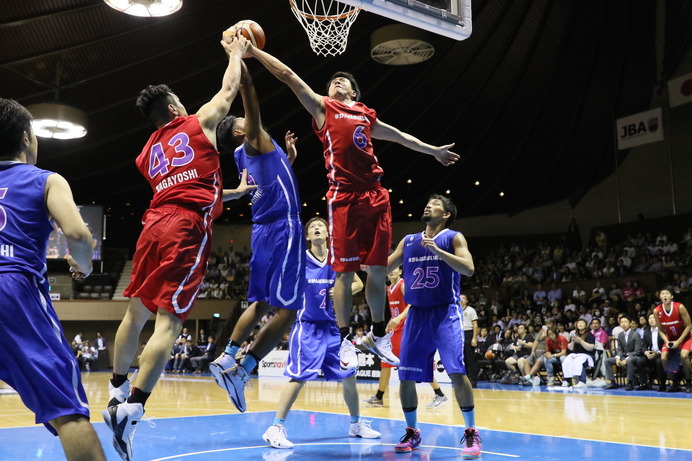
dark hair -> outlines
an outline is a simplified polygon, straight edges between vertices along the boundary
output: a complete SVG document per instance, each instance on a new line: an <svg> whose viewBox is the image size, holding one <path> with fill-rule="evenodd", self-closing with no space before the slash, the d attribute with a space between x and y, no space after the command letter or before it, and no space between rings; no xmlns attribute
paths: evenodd
<svg viewBox="0 0 692 461"><path fill-rule="evenodd" d="M231 115L224 118L218 125L216 130L217 144L218 151L222 154L229 154L233 153L236 147L240 144L233 135L233 128L236 120L236 116Z"/></svg>
<svg viewBox="0 0 692 461"><path fill-rule="evenodd" d="M428 202L434 200L438 200L442 202L443 208L445 212L450 213L450 217L445 221L445 226L450 226L455 219L457 213L457 209L453 202L447 197L438 194L434 194L429 197Z"/></svg>
<svg viewBox="0 0 692 461"><path fill-rule="evenodd" d="M22 149L22 139L24 131L31 135L32 131L31 122L33 118L29 111L15 100L0 98L0 158L13 158Z"/></svg>
<svg viewBox="0 0 692 461"><path fill-rule="evenodd" d="M360 100L361 92L358 84L355 78L352 74L343 71L339 71L332 75L327 84L327 94L332 81L337 78L344 77L350 82L353 89L356 93L354 100L359 101Z"/></svg>
<svg viewBox="0 0 692 461"><path fill-rule="evenodd" d="M659 293L662 291L668 291L673 297L675 294L674 287L670 285L667 285L659 291Z"/></svg>
<svg viewBox="0 0 692 461"><path fill-rule="evenodd" d="M622 320L624 318L631 322L632 320L629 315L625 314L621 315L623 316L620 316L619 320Z"/></svg>
<svg viewBox="0 0 692 461"><path fill-rule="evenodd" d="M175 102L172 97L173 93L171 89L165 84L158 85L149 85L140 92L136 101L136 105L140 110L144 116L157 125L161 122L169 121L170 117L168 114L168 104Z"/></svg>
<svg viewBox="0 0 692 461"><path fill-rule="evenodd" d="M316 221L320 221L324 222L325 225L328 225L327 221L323 218L319 216L314 216L316 217L312 217L310 220L309 219L305 225L305 230L307 231L308 227L309 229L310 224Z"/></svg>

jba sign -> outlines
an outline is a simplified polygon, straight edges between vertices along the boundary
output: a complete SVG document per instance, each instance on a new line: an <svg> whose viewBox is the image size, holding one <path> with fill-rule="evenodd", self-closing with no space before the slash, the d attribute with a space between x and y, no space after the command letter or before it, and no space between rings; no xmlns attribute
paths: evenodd
<svg viewBox="0 0 692 461"><path fill-rule="evenodd" d="M664 137L662 122L662 113L661 108L658 108L621 118L617 120L618 144L618 149L622 150L653 142L662 141Z"/></svg>

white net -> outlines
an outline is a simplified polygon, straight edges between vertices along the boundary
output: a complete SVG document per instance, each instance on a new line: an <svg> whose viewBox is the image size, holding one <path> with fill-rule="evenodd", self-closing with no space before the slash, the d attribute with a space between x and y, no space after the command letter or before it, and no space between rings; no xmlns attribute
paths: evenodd
<svg viewBox="0 0 692 461"><path fill-rule="evenodd" d="M347 43L349 30L361 10L334 0L289 0L292 11L307 33L312 50L318 55L327 56L334 56L345 51Z"/></svg>

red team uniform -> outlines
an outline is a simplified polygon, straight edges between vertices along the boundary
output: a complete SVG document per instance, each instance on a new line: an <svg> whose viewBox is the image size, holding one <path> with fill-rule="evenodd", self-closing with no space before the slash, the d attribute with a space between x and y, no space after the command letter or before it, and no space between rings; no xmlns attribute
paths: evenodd
<svg viewBox="0 0 692 461"><path fill-rule="evenodd" d="M387 294L390 310L391 318L393 319L402 313L405 309L407 305L404 300L404 295L403 291L404 285L404 280L400 278L397 283L387 288ZM391 339L392 345L392 353L397 356L399 355L401 344L401 339L406 319L405 317L392 331ZM381 363L382 368L394 368L396 367L383 361Z"/></svg>
<svg viewBox="0 0 692 461"><path fill-rule="evenodd" d="M371 128L377 117L376 112L358 101L350 106L323 95L325 110L324 126L318 130L313 119L313 128L323 144L325 162L330 188L327 194L329 219L330 249L330 263L336 272L353 272L361 269L361 265L371 265L386 266L391 242L391 211L388 192L379 184L383 171L374 153L370 134Z"/></svg>
<svg viewBox="0 0 692 461"><path fill-rule="evenodd" d="M665 311L663 304L659 304L654 311L662 327L665 331L666 335L670 341L674 341L680 338L680 336L685 328L685 325L680 315L680 302L671 301L671 310L669 313ZM686 340L681 343L680 350L692 350L692 332ZM664 352L669 350L668 344L663 344L661 351Z"/></svg>
<svg viewBox="0 0 692 461"><path fill-rule="evenodd" d="M222 212L222 186L219 153L204 133L196 115L178 117L153 133L136 161L138 169L151 185L154 195L149 208L143 217L143 230L138 240L133 262L133 270L130 283L123 293L128 297L139 297L147 308L155 313L158 308L165 309L184 321L187 317L197 295L206 270L211 247L211 228L213 221Z"/></svg>

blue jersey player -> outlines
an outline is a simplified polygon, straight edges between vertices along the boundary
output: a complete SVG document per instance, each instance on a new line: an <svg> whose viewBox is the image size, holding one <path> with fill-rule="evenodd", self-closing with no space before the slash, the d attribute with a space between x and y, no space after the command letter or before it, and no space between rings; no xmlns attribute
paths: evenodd
<svg viewBox="0 0 692 461"><path fill-rule="evenodd" d="M291 378L285 387L279 401L279 406L273 423L262 436L272 447L282 449L293 448L293 444L287 438L284 422L290 410L306 381L316 380L320 369L327 380L343 380L343 395L351 417L349 437L379 438L381 434L370 427L370 421L360 418L359 402L356 387L356 370L343 370L339 356L341 340L333 308L333 290L336 274L327 261L327 242L328 236L327 223L323 218L315 217L308 221L306 228L306 236L311 248L307 250L306 267L307 285L305 291L304 303L298 314L289 336L289 354L284 375ZM364 285L356 275L351 287L353 294L360 292Z"/></svg>
<svg viewBox="0 0 692 461"><path fill-rule="evenodd" d="M250 373L261 359L276 346L295 320L297 310L301 308L305 286L305 242L303 228L299 215L301 206L296 179L290 163L295 157L295 137L289 132L286 137L291 159L286 154L262 127L258 98L249 72L243 62L239 90L242 97L245 117L227 117L217 127L217 136L221 153L228 153L235 144L234 157L239 171L247 170L248 183L258 186L251 194L253 226L251 240L250 280L247 300L252 303L242 314L235 327L223 355L209 365L218 385L227 391L231 400L239 411L244 412L246 408L244 389ZM241 344L250 334L261 318L273 308L278 308L268 324L261 329L250 349L240 364L235 364L235 356Z"/></svg>
<svg viewBox="0 0 692 461"><path fill-rule="evenodd" d="M422 233L407 235L388 258L389 271L403 265L404 278L408 283L403 300L410 305L408 316L401 343L399 372L401 402L407 425L406 432L395 448L396 452L404 453L413 451L421 442L421 435L417 425L417 405L416 382L431 382L433 378L433 360L436 349L439 350L441 360L450 377L466 426L462 440L462 454L465 459L474 459L480 456L481 440L475 427L474 402L472 386L466 374L463 352L463 315L460 303L460 275L471 276L474 272L474 263L463 234L446 228L456 217L456 207L448 198L438 195L432 195L427 203L422 218L427 225Z"/></svg>
<svg viewBox="0 0 692 461"><path fill-rule="evenodd" d="M0 329L3 333L4 352L0 356L0 379L16 389L25 405L36 414L36 423L43 423L51 433L59 436L68 460L82 459L105 460L103 449L89 420L89 410L76 359L63 332L49 296L46 275L46 248L51 228L50 217L62 228L69 250L68 262L74 279L86 278L92 271L92 237L73 200L69 184L59 175L36 167L38 142L31 125L32 115L16 101L0 98ZM18 355L7 351L23 351Z"/></svg>

